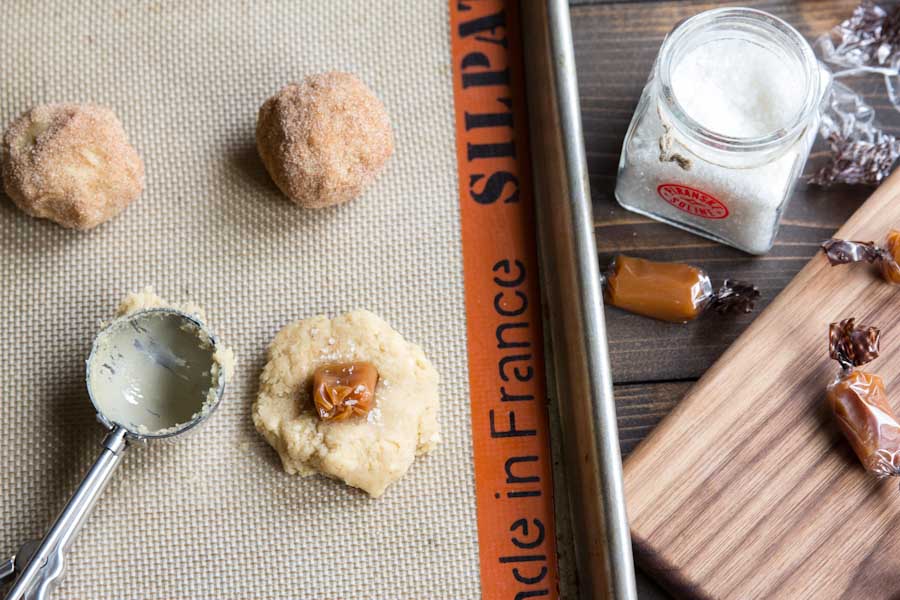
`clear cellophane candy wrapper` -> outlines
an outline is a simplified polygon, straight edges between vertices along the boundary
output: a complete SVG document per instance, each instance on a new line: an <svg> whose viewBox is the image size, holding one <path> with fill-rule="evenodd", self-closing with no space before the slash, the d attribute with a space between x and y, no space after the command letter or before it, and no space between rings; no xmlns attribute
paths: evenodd
<svg viewBox="0 0 900 600"><path fill-rule="evenodd" d="M660 320L681 323L693 320L709 309L720 313L751 312L759 293L755 286L745 282L726 280L718 289L714 289L711 280L705 271L694 266L678 263L657 262L618 254L612 261L604 274L604 292L607 303L627 311Z"/></svg>
<svg viewBox="0 0 900 600"><path fill-rule="evenodd" d="M877 185L890 174L892 167L900 154L900 143L894 136L883 131L876 122L874 110L859 93L843 82L849 79L875 75L883 78L889 99L895 109L900 110L900 7L888 13L877 5L867 2L856 8L850 18L816 40L815 49L823 65L831 74L832 82L823 99L820 127L821 139L816 142L807 170L807 182L825 186L837 183Z"/></svg>
<svg viewBox="0 0 900 600"><path fill-rule="evenodd" d="M866 470L878 478L900 476L900 424L888 400L883 380L880 376L863 371L859 367L878 357L880 332L876 327L857 326L853 318L829 325L829 355L839 363L841 370L837 377L827 388L828 402L838 425Z"/></svg>
<svg viewBox="0 0 900 600"><path fill-rule="evenodd" d="M900 230L891 229L888 233L882 246L870 241L866 242L839 239L833 238L825 241L822 245L822 249L832 266L861 262L876 265L885 281L892 284L900 284L900 264L898 260L900 256Z"/></svg>

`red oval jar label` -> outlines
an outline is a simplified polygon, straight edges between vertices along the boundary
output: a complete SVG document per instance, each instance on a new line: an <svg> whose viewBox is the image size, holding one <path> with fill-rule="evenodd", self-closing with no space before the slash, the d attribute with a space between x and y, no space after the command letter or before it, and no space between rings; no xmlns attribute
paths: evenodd
<svg viewBox="0 0 900 600"><path fill-rule="evenodd" d="M695 216L708 219L726 219L729 214L728 208L720 201L708 193L686 186L678 184L663 184L658 186L657 191L660 197L666 202L676 208Z"/></svg>

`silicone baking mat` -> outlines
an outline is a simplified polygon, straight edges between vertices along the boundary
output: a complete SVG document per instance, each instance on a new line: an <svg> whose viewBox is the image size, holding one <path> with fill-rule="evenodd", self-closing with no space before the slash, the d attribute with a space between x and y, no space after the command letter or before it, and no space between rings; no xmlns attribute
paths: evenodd
<svg viewBox="0 0 900 600"><path fill-rule="evenodd" d="M97 454L102 436L84 389L83 365L94 333L125 293L151 285L162 297L204 305L214 331L238 353L238 367L220 410L203 428L177 443L132 447L72 551L58 598L405 598L556 597L556 559L541 360L536 271L516 290L490 278L469 282L475 270L512 283L519 263L535 267L527 229L509 234L509 227L531 227L526 168L491 142L510 145L512 126L502 117L482 121L473 139L458 138L453 99L490 107L485 113L510 113L506 51L504 2L369 2L354 0L259 2L20 1L0 5L0 120L4 125L35 103L62 101L94 102L112 107L147 164L144 195L115 220L89 232L76 232L26 217L0 196L0 515L0 555L43 533ZM357 307L371 309L424 349L442 375L442 444L377 501L331 480L284 475L274 451L255 433L249 415L268 342L283 325L316 314L335 315ZM393 120L397 149L382 176L364 196L345 206L319 211L302 211L280 196L255 154L254 129L258 107L275 89L306 74L336 69L355 72L382 98ZM502 352L528 341L529 363L506 363L506 369L534 367L537 378L518 390L533 400L504 405ZM512 313L523 289L531 298L524 329L491 322L486 305ZM489 234L468 256L464 272L459 178L469 232ZM492 237L502 241L516 240L506 254L493 255ZM518 429L536 432L524 437L494 435ZM493 179L499 162L512 179ZM483 148L484 154L467 155L470 143ZM490 195L499 182L502 195L489 203ZM467 348L489 348L470 357Z"/></svg>

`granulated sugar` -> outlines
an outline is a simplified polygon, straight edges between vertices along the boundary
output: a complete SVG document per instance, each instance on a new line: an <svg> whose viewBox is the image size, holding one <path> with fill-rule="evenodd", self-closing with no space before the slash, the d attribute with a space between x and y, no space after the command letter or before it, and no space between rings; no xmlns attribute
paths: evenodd
<svg viewBox="0 0 900 600"><path fill-rule="evenodd" d="M740 39L722 39L703 44L687 52L674 67L672 74L672 85L676 98L687 114L705 128L725 136L741 138L757 137L769 134L786 125L797 115L802 106L804 91L798 80L795 63L788 62L771 51L756 44Z"/></svg>
<svg viewBox="0 0 900 600"><path fill-rule="evenodd" d="M659 216L677 224L692 226L701 232L753 254L763 254L770 249L781 213L781 205L797 177L796 169L802 166L810 143L801 140L777 159L754 168L740 169L718 166L693 156L690 171L684 171L676 162L660 162L659 138L663 133L660 117L654 105L647 107L645 116L628 140L627 159L620 172L616 188L616 197L627 207L650 216ZM729 213L725 218L714 219L690 213L667 202L659 194L660 186L676 184L704 192L724 205ZM682 153L689 154L687 149L682 147ZM813 127L811 135L816 135Z"/></svg>
<svg viewBox="0 0 900 600"><path fill-rule="evenodd" d="M817 115L811 115L809 127L769 152L733 152L729 142L718 143L712 148L682 135L689 126L685 121L677 123L660 95L659 74L655 74L645 89L625 141L616 188L616 199L627 208L758 255L771 249L783 209L807 157L816 131ZM790 128L801 115L809 89L804 65L794 56L788 56L748 40L722 36L684 51L670 69L670 86L683 112L705 129L720 136L742 140L772 135Z"/></svg>

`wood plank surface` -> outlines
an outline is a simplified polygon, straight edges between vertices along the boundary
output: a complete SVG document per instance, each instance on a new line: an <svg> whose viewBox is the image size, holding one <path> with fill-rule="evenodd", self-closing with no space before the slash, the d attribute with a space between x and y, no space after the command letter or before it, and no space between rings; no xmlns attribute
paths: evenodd
<svg viewBox="0 0 900 600"><path fill-rule="evenodd" d="M640 384L622 384L615 387L621 450L624 456L630 454L640 441L644 439L675 406L694 383L690 381L683 382L659 382Z"/></svg>
<svg viewBox="0 0 900 600"><path fill-rule="evenodd" d="M825 191L800 184L788 210L775 248L767 257L755 258L627 212L618 206L613 197L616 169L623 136L664 34L679 20L720 3L588 0L572 0L572 20L597 233L598 250L602 264L621 251L658 260L686 260L706 268L714 278L739 277L753 280L762 290L761 308L771 301L815 252L819 241L828 237L856 210L872 190L842 185ZM620 437L623 454L627 455L681 399L685 392L759 314L727 319L716 316L684 326L658 323L608 307L607 318L619 416ZM803 0L795 1L741 2L786 18L811 40L850 15L855 1ZM881 80L872 78L850 81L877 110L879 121L896 136L900 131L900 115L889 105ZM643 600L670 598L640 572L638 576L639 597ZM897 2L880 2L885 8Z"/></svg>
<svg viewBox="0 0 900 600"><path fill-rule="evenodd" d="M882 375L889 391L900 383L900 361L890 359L900 353L900 295L869 268L831 267L823 255L817 255L687 394L678 407L626 460L624 480L637 558L678 595L690 598L792 600L895 600L900 594L900 504L897 500L897 480L879 481L865 472L836 427L824 403L825 387L840 369L827 355L827 323L852 316L882 328L882 356L865 369ZM900 223L900 172L892 176L838 232L838 238L873 239L883 237L886 223Z"/></svg>
<svg viewBox="0 0 900 600"><path fill-rule="evenodd" d="M765 257L754 257L623 210L613 199L615 178L623 137L663 37L678 20L720 4L712 2L645 2L572 7L573 33L579 77L585 137L601 265L619 251L654 259L687 261L707 269L715 281L728 277L752 280L762 290L762 308L785 286L816 249L819 242L832 234L872 191L863 187L841 186L828 190L799 185L787 211L775 248ZM753 315L726 318L708 317L685 326L665 324L609 309L607 315L614 378L618 382L642 382L699 377L753 320ZM764 9L785 19L811 38L823 33L851 14L855 1L794 2L774 1L739 3ZM879 118L893 134L900 133L900 115L888 103L882 82L877 78L853 82L876 108Z"/></svg>

